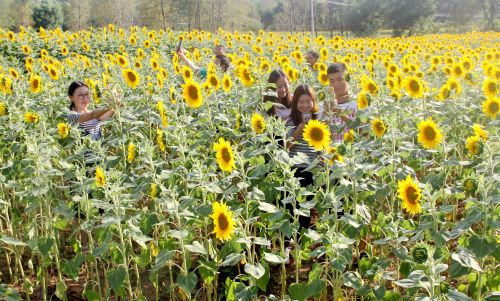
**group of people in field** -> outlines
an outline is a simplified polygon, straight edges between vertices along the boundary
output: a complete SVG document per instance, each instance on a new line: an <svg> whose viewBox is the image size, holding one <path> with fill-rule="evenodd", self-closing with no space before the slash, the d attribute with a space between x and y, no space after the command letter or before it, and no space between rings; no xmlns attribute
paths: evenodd
<svg viewBox="0 0 500 301"><path fill-rule="evenodd" d="M337 141L342 140L345 132L349 131L346 125L347 121L355 117L357 110L357 104L349 94L349 86L345 79L347 69L343 63L333 63L327 67L327 75L331 92L331 100L318 104L316 94L312 86L304 84L299 85L292 91L288 77L282 70L273 70L268 77L269 90L264 97L263 102L272 102L272 107L265 112L269 117L282 119L286 124L288 130L284 145L292 158L300 153L305 154L308 160L294 166L295 170L295 177L299 180L301 187L305 188L314 183L313 173L306 168L318 157L319 153L305 141L303 136L304 128L310 119L319 120L333 125L342 130L332 133L332 140ZM71 112L67 116L68 121L74 125L78 125L84 135L89 135L96 140L102 137L100 124L114 115L114 108L97 109L92 111L88 110L91 100L91 93L89 87L84 82L72 82L68 89L68 95L71 102L70 108ZM225 55L223 46L219 45L214 48L214 64L220 68L223 73L232 67L229 58ZM207 77L207 69L196 65L186 57L184 48L178 47L177 54L193 71L197 76L203 79ZM309 228L317 212L314 208L310 212L312 217L298 217L301 228ZM319 56L315 51L310 51L305 54L306 63L312 68L318 60ZM290 211L293 217L293 208L288 204Z"/></svg>

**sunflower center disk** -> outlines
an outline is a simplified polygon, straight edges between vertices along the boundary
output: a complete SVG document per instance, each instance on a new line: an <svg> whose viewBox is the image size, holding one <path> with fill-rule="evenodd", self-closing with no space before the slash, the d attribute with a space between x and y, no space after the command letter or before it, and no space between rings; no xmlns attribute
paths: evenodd
<svg viewBox="0 0 500 301"><path fill-rule="evenodd" d="M491 103L489 107L491 112L498 112L499 108L498 104L494 102L492 103Z"/></svg>
<svg viewBox="0 0 500 301"><path fill-rule="evenodd" d="M489 84L488 89L490 92L495 93L497 89L496 83L493 82Z"/></svg>
<svg viewBox="0 0 500 301"><path fill-rule="evenodd" d="M223 148L221 151L222 158L225 162L229 162L231 160L231 156L227 148Z"/></svg>
<svg viewBox="0 0 500 301"><path fill-rule="evenodd" d="M411 81L410 86L411 90L416 92L419 91L420 87L418 83L419 82L413 81Z"/></svg>
<svg viewBox="0 0 500 301"><path fill-rule="evenodd" d="M222 231L227 230L229 226L229 222L225 214L223 213L221 213L218 217L218 221L219 227Z"/></svg>
<svg viewBox="0 0 500 301"><path fill-rule="evenodd" d="M434 140L436 136L436 134L435 130L431 127L429 127L429 126L425 128L424 133L425 137L429 140Z"/></svg>
<svg viewBox="0 0 500 301"><path fill-rule="evenodd" d="M128 76L131 82L135 82L136 81L136 77L131 71L130 73L129 71Z"/></svg>
<svg viewBox="0 0 500 301"><path fill-rule="evenodd" d="M195 86L190 86L188 91L189 93L190 98L193 99L198 99L198 91Z"/></svg>
<svg viewBox="0 0 500 301"><path fill-rule="evenodd" d="M322 141L323 137L323 131L321 129L317 128L313 128L311 131L311 138L315 141Z"/></svg>
<svg viewBox="0 0 500 301"><path fill-rule="evenodd" d="M416 189L412 187L408 187L406 191L408 201L412 204L414 205L417 204L417 200L419 195L418 194Z"/></svg>
<svg viewBox="0 0 500 301"><path fill-rule="evenodd" d="M256 129L259 130L260 130L264 127L262 127L262 122L261 121L257 121L255 125L256 125Z"/></svg>

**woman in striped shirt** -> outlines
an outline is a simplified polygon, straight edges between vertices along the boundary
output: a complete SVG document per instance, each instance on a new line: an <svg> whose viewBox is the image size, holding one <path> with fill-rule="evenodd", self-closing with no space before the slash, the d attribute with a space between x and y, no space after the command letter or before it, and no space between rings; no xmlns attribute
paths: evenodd
<svg viewBox="0 0 500 301"><path fill-rule="evenodd" d="M303 138L303 134L304 128L310 119L317 119L316 94L312 87L308 85L300 85L294 90L291 106L291 112L287 122L287 127L290 127L287 137L292 139L287 145L290 157L295 157L298 153L302 153L306 155L308 159L307 161L295 165L295 177L299 180L301 187L306 187L314 183L313 173L306 170L309 166L320 154L312 148L308 144ZM311 217L298 216L301 227L309 228L311 223ZM317 212L314 207L310 212L312 217L317 217ZM306 198L309 200L314 196L311 195Z"/></svg>
<svg viewBox="0 0 500 301"><path fill-rule="evenodd" d="M68 89L68 93L71 103L70 108L71 112L66 116L70 124L75 125L77 124L82 131L83 135L90 135L95 140L101 139L101 134L100 123L108 119L114 115L114 110L110 109L111 108L97 109L92 111L88 111L88 107L91 101L91 94L90 90L86 84L80 81L76 81L71 83Z"/></svg>

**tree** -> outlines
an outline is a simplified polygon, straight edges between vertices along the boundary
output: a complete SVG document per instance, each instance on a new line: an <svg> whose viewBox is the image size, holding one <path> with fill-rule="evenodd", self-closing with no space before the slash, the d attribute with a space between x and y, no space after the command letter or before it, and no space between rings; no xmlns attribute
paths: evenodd
<svg viewBox="0 0 500 301"><path fill-rule="evenodd" d="M63 18L63 14L61 6L59 3L52 0L42 0L41 4L33 9L33 16L32 14L33 22L33 27L37 28L42 27L48 29L50 29L62 26L64 20Z"/></svg>
<svg viewBox="0 0 500 301"><path fill-rule="evenodd" d="M382 26L384 21L383 10L383 4L387 1L379 0L357 0L353 5L346 9L345 22L347 29L354 33L355 35L360 36L366 36L375 34Z"/></svg>
<svg viewBox="0 0 500 301"><path fill-rule="evenodd" d="M63 0L62 2L64 19L63 28L65 30L81 30L87 27L90 16L90 5L89 1L75 0Z"/></svg>
<svg viewBox="0 0 500 301"><path fill-rule="evenodd" d="M484 30L495 30L495 21L496 11L498 4L498 0L480 0L481 6L483 10L484 15L485 19L486 17L487 23L485 26Z"/></svg>
<svg viewBox="0 0 500 301"><path fill-rule="evenodd" d="M408 34L412 35L412 29L420 22L433 16L436 11L436 0L421 0L417 1L409 0L386 0L385 17L387 24L393 31L393 36L400 36L408 29Z"/></svg>
<svg viewBox="0 0 500 301"><path fill-rule="evenodd" d="M261 17L261 22L263 26L264 29L267 29L273 24L275 16L276 15L283 12L284 10L283 3L279 2L272 10L265 10L259 11L259 13Z"/></svg>

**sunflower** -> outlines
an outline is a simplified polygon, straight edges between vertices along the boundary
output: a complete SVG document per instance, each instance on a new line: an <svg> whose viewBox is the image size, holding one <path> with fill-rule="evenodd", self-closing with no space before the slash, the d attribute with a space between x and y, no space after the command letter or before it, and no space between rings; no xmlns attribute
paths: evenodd
<svg viewBox="0 0 500 301"><path fill-rule="evenodd" d="M464 180L463 184L463 188L465 192L470 193L475 193L478 187L477 182L475 179L471 178L468 178Z"/></svg>
<svg viewBox="0 0 500 301"><path fill-rule="evenodd" d="M392 78L394 77L387 76L386 80L386 84L389 88L391 90L399 89L399 86L396 79Z"/></svg>
<svg viewBox="0 0 500 301"><path fill-rule="evenodd" d="M344 133L343 140L344 142L349 143L353 143L355 139L355 134L353 130L352 129Z"/></svg>
<svg viewBox="0 0 500 301"><path fill-rule="evenodd" d="M53 81L54 80L58 80L59 78L59 72L55 66L51 64L49 67L49 74Z"/></svg>
<svg viewBox="0 0 500 301"><path fill-rule="evenodd" d="M58 130L58 132L60 136L62 139L66 138L69 134L69 126L65 123L61 122L57 124Z"/></svg>
<svg viewBox="0 0 500 301"><path fill-rule="evenodd" d="M66 56L70 53L69 52L68 48L64 45L62 45L61 48L61 54L65 56Z"/></svg>
<svg viewBox="0 0 500 301"><path fill-rule="evenodd" d="M168 73L166 69L164 68L160 68L159 71L159 73L157 74L161 75L162 79L167 79L168 75Z"/></svg>
<svg viewBox="0 0 500 301"><path fill-rule="evenodd" d="M473 65L472 60L471 62L470 58L465 58L460 62L462 63L460 63L462 67L463 67L465 71L468 71L472 69Z"/></svg>
<svg viewBox="0 0 500 301"><path fill-rule="evenodd" d="M476 124L473 124L472 128L475 134L475 136L478 136L481 140L486 141L487 141L488 137L488 132L483 129L480 124L474 123Z"/></svg>
<svg viewBox="0 0 500 301"><path fill-rule="evenodd" d="M450 88L450 90L454 90L456 95L458 95L462 93L462 88L459 81L456 78L452 77L451 77L447 80L446 85L448 85Z"/></svg>
<svg viewBox="0 0 500 301"><path fill-rule="evenodd" d="M426 149L436 148L443 138L441 131L431 118L426 119L428 120L422 121L418 124L419 133L418 134L418 142L422 144Z"/></svg>
<svg viewBox="0 0 500 301"><path fill-rule="evenodd" d="M252 116L251 121L252 127L255 133L259 134L263 133L266 127L266 124L264 119L262 115L258 113L254 113Z"/></svg>
<svg viewBox="0 0 500 301"><path fill-rule="evenodd" d="M136 145L134 143L130 142L127 149L127 161L128 163L132 163L136 156Z"/></svg>
<svg viewBox="0 0 500 301"><path fill-rule="evenodd" d="M125 56L118 54L116 56L116 63L122 68L124 68L128 66L128 60Z"/></svg>
<svg viewBox="0 0 500 301"><path fill-rule="evenodd" d="M175 86L172 85L170 88L169 93L170 97L170 101L174 104L176 103L175 92Z"/></svg>
<svg viewBox="0 0 500 301"><path fill-rule="evenodd" d="M12 94L12 79L8 77L3 77L5 78L0 78L0 81L2 81L0 89L0 91L2 91L7 94Z"/></svg>
<svg viewBox="0 0 500 301"><path fill-rule="evenodd" d="M363 110L367 108L370 104L370 97L368 93L364 91L361 91L358 95L357 101L357 105L359 110Z"/></svg>
<svg viewBox="0 0 500 301"><path fill-rule="evenodd" d="M253 85L255 81L254 77L252 75L251 71L249 67L245 65L240 65L237 70L237 73L238 77L244 86L249 87Z"/></svg>
<svg viewBox="0 0 500 301"><path fill-rule="evenodd" d="M182 74L185 82L186 81L191 80L193 77L193 73L191 69L187 66L183 66L182 70Z"/></svg>
<svg viewBox="0 0 500 301"><path fill-rule="evenodd" d="M97 167L95 171L95 182L96 186L100 187L104 187L106 183L106 177L104 171L101 167Z"/></svg>
<svg viewBox="0 0 500 301"><path fill-rule="evenodd" d="M450 94L451 87L449 85L445 84L446 85L441 86L439 93L437 97L438 100L443 101L449 98L451 93Z"/></svg>
<svg viewBox="0 0 500 301"><path fill-rule="evenodd" d="M164 84L164 80L160 73L157 73L156 76L157 81L157 85L160 89L163 88Z"/></svg>
<svg viewBox="0 0 500 301"><path fill-rule="evenodd" d="M387 130L387 127L383 120L379 118L375 118L377 119L372 120L371 125L372 130L376 137L378 137L378 138L382 137Z"/></svg>
<svg viewBox="0 0 500 301"><path fill-rule="evenodd" d="M151 58L150 61L151 68L156 71L159 70L160 67L157 59L155 58Z"/></svg>
<svg viewBox="0 0 500 301"><path fill-rule="evenodd" d="M414 182L412 178L409 174L406 179L398 182L398 197L403 201L402 208L407 209L405 210L412 214L417 214L422 211L420 205L421 191L416 182Z"/></svg>
<svg viewBox="0 0 500 301"><path fill-rule="evenodd" d="M217 238L222 241L229 240L234 232L236 225L235 221L233 219L233 215L225 203L213 202L213 213L209 216L212 218L214 225L214 229L213 233L215 233Z"/></svg>
<svg viewBox="0 0 500 301"><path fill-rule="evenodd" d="M5 115L9 112L8 111L6 104L2 102L0 102L0 117Z"/></svg>
<svg viewBox="0 0 500 301"><path fill-rule="evenodd" d="M163 152L165 152L166 148L164 141L163 135L164 135L163 131L159 128L157 128L156 135L156 141L160 150Z"/></svg>
<svg viewBox="0 0 500 301"><path fill-rule="evenodd" d="M140 81L140 77L138 73L136 71L129 68L122 70L122 74L128 86L134 89L138 86Z"/></svg>
<svg viewBox="0 0 500 301"><path fill-rule="evenodd" d="M36 113L28 112L24 114L24 121L27 123L37 123L39 120L39 118L37 114Z"/></svg>
<svg viewBox="0 0 500 301"><path fill-rule="evenodd" d="M19 77L19 76L18 72L14 69L13 68L9 68L9 72L12 77L16 79Z"/></svg>
<svg viewBox="0 0 500 301"><path fill-rule="evenodd" d="M216 159L219 166L223 171L231 172L234 167L235 169L235 165L234 156L231 148L231 144L223 138L219 138L219 142L214 143L213 147L216 152Z"/></svg>
<svg viewBox="0 0 500 301"><path fill-rule="evenodd" d="M453 64L451 71L451 75L455 77L459 78L464 76L464 71L462 65L458 64Z"/></svg>
<svg viewBox="0 0 500 301"><path fill-rule="evenodd" d="M31 48L27 45L22 45L21 50L22 48L22 52L26 55L27 55L31 52Z"/></svg>
<svg viewBox="0 0 500 301"><path fill-rule="evenodd" d="M267 72L267 71L270 67L270 63L266 60L263 60L260 64L259 69L261 73Z"/></svg>
<svg viewBox="0 0 500 301"><path fill-rule="evenodd" d="M471 136L466 139L466 143L465 145L467 149L470 156L472 156L476 155L481 152L482 147L481 138L478 136Z"/></svg>
<svg viewBox="0 0 500 301"><path fill-rule="evenodd" d="M222 86L223 90L227 93L231 90L232 85L232 81L229 75L225 73L222 79Z"/></svg>
<svg viewBox="0 0 500 301"><path fill-rule="evenodd" d="M491 119L495 119L497 114L499 110L500 102L498 97L488 97L482 104L483 111L487 116L493 118Z"/></svg>
<svg viewBox="0 0 500 301"><path fill-rule="evenodd" d="M329 84L329 80L327 74L327 72L319 72L317 77L319 82L324 86L328 86Z"/></svg>
<svg viewBox="0 0 500 301"><path fill-rule="evenodd" d="M82 43L82 49L87 52L89 52L91 50L90 46L86 43Z"/></svg>
<svg viewBox="0 0 500 301"><path fill-rule="evenodd" d="M235 120L235 129L238 131L240 129L241 123L241 115L238 113L236 113Z"/></svg>
<svg viewBox="0 0 500 301"><path fill-rule="evenodd" d="M154 199L155 198L158 196L158 185L155 183L151 183L150 187L150 191L149 196Z"/></svg>
<svg viewBox="0 0 500 301"><path fill-rule="evenodd" d="M136 52L136 54L138 58L138 59L142 60L144 57L144 50L142 48L138 48Z"/></svg>
<svg viewBox="0 0 500 301"><path fill-rule="evenodd" d="M220 82L216 75L212 73L207 76L207 81L209 84L215 91L219 89L220 87Z"/></svg>
<svg viewBox="0 0 500 301"><path fill-rule="evenodd" d="M303 135L303 139L312 147L317 151L325 149L329 146L330 142L330 137L331 135L329 130L327 124L317 120L311 119L304 127Z"/></svg>
<svg viewBox="0 0 500 301"><path fill-rule="evenodd" d="M200 88L200 87L195 81L191 80L187 80L185 84L183 86L183 96L188 105L192 108L197 108L201 106L203 102L202 94Z"/></svg>
<svg viewBox="0 0 500 301"><path fill-rule="evenodd" d="M378 86L374 80L365 76L365 77L362 78L361 83L362 89L373 96L375 96L377 95L379 91L379 87Z"/></svg>
<svg viewBox="0 0 500 301"><path fill-rule="evenodd" d="M343 156L342 156L337 152L337 148L333 147L329 147L327 148L327 152L330 156L331 155L329 162L330 165L332 165L336 162L344 162Z"/></svg>
<svg viewBox="0 0 500 301"><path fill-rule="evenodd" d="M29 82L31 90L34 93L39 93L41 90L41 77L37 75L32 75L30 78Z"/></svg>
<svg viewBox="0 0 500 301"><path fill-rule="evenodd" d="M483 82L482 89L486 97L492 97L497 96L497 95L499 92L498 83L494 80L490 78L488 78Z"/></svg>
<svg viewBox="0 0 500 301"><path fill-rule="evenodd" d="M414 98L422 98L423 96L424 88L422 83L418 77L414 76L407 77L404 83L405 89L410 96Z"/></svg>

